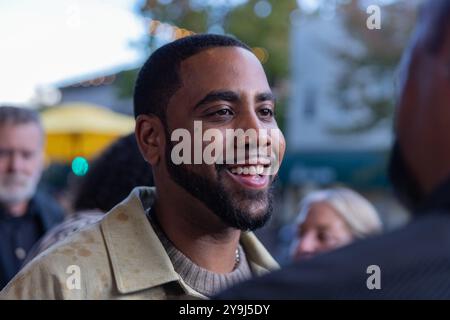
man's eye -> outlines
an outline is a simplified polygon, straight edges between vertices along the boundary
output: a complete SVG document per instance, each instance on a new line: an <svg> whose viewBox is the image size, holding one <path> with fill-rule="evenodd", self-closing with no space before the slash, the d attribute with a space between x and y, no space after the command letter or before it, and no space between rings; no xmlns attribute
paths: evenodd
<svg viewBox="0 0 450 320"><path fill-rule="evenodd" d="M265 109L261 109L260 112L261 116L266 117L273 117L274 113L273 110L272 110L268 108L263 108Z"/></svg>
<svg viewBox="0 0 450 320"><path fill-rule="evenodd" d="M33 152L25 151L23 152L22 153L22 157L26 159L29 159L34 155Z"/></svg>
<svg viewBox="0 0 450 320"><path fill-rule="evenodd" d="M325 232L319 232L317 238L318 236L319 241L322 242L328 242L330 240L330 236Z"/></svg>
<svg viewBox="0 0 450 320"><path fill-rule="evenodd" d="M213 116L232 116L233 114L232 110L228 109L221 109L219 110L214 112L209 115Z"/></svg>
<svg viewBox="0 0 450 320"><path fill-rule="evenodd" d="M10 155L12 153L9 151L4 149L0 149L0 157L6 157Z"/></svg>

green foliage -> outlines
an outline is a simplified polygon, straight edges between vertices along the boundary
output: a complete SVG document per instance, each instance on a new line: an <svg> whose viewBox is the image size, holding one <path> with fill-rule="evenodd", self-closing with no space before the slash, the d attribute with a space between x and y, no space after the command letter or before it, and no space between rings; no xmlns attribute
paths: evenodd
<svg viewBox="0 0 450 320"><path fill-rule="evenodd" d="M267 50L268 54L268 60L263 64L269 79L271 85L276 85L278 81L284 79L288 76L289 64L289 45L290 13L297 8L296 0L273 0L269 1L272 7L272 12L268 17L262 18L257 16L254 12L254 8L258 0L250 0L245 4L236 8L229 13L226 20L225 30L232 34L252 47L261 47Z"/></svg>
<svg viewBox="0 0 450 320"><path fill-rule="evenodd" d="M392 118L394 106L394 91L395 71L401 57L402 52L410 34L415 18L415 7L405 2L396 2L391 5L382 7L381 29L370 30L366 27L367 13L359 5L357 0L353 0L339 9L344 19L344 25L349 35L363 47L362 53L351 52L347 49L337 50L334 54L338 60L343 63L344 68L338 80L338 84L334 93L340 107L347 111L359 109L368 109L370 114L366 121L345 129L331 129L336 132L353 132L367 130L377 125L380 121Z"/></svg>
<svg viewBox="0 0 450 320"><path fill-rule="evenodd" d="M207 30L208 7L204 7L193 10L191 6L191 1L187 0L173 0L170 4L166 5L161 4L156 0L147 0L141 9L141 12L143 16L163 22L176 25L181 28L184 28L197 33L204 32Z"/></svg>
<svg viewBox="0 0 450 320"><path fill-rule="evenodd" d="M114 84L116 87L116 95L117 95L119 99L125 99L131 97L133 94L134 88L134 84L137 76L138 70L139 69L131 69L133 70L128 70L120 72L117 76L117 78Z"/></svg>
<svg viewBox="0 0 450 320"><path fill-rule="evenodd" d="M219 8L224 16L223 27L227 34L232 34L252 47L260 47L267 52L267 59L264 63L264 67L271 85L275 87L275 91L279 91L277 107L277 120L281 128L284 124L284 112L287 99L285 91L276 89L288 75L290 14L292 10L296 9L296 0L269 0L272 7L271 15L264 18L258 17L253 10L258 0L249 0L245 4L235 7ZM156 0L147 0L140 10L144 17L197 33L206 32L211 21L211 16L217 13L218 8L211 5L192 7L193 0L173 0L169 5L164 5ZM115 83L118 97L123 98L132 96L134 83L138 70L131 70L120 73ZM151 34L151 26L149 25L149 35L143 40L144 48L150 52L156 49L159 43L157 34Z"/></svg>

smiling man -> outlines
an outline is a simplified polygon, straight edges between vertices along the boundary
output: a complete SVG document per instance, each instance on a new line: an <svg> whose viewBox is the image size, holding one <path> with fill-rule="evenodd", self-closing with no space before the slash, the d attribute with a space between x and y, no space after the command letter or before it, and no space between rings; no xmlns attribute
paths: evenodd
<svg viewBox="0 0 450 320"><path fill-rule="evenodd" d="M136 137L142 154L153 170L155 188L137 188L97 224L93 225L45 252L23 270L2 292L3 297L12 299L33 298L64 299L143 299L207 298L243 280L276 269L278 265L250 231L264 225L270 217L272 209L271 186L284 153L285 144L274 117L275 102L260 62L246 45L229 37L214 35L196 35L167 44L153 53L141 70L136 83L134 100L136 121ZM194 161L177 161L173 151L179 144L176 133L179 128L190 134L190 147L182 150L181 158L190 152ZM210 154L218 161L204 161L202 156L211 144L216 147ZM212 130L214 138L204 139L208 130Z"/></svg>

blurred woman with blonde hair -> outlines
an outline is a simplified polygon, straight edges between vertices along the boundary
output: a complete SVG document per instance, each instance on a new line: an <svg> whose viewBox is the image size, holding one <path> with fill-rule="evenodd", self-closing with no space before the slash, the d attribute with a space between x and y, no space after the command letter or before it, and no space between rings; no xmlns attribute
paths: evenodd
<svg viewBox="0 0 450 320"><path fill-rule="evenodd" d="M290 254L291 258L295 260L302 260L323 252L329 251L374 234L380 233L382 229L382 224L377 212L371 203L356 192L346 188L341 187L315 191L309 194L301 201L301 208L296 220L296 231L294 239L291 245Z"/></svg>

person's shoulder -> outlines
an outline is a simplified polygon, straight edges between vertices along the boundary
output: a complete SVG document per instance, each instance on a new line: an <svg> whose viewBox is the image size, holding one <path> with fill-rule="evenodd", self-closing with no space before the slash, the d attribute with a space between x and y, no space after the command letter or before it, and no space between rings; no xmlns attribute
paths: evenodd
<svg viewBox="0 0 450 320"><path fill-rule="evenodd" d="M25 264L32 260L40 253L57 243L67 238L71 235L79 231L84 229L89 226L94 224L101 220L104 214L99 211L91 211L87 212L78 212L73 216L68 218L61 223L55 226L48 231L46 233L34 247L32 251L28 255Z"/></svg>
<svg viewBox="0 0 450 320"><path fill-rule="evenodd" d="M269 298L278 299L380 298L405 298L450 297L450 290L442 290L442 286L450 289L450 261L447 256L450 251L450 213L430 212L429 215L416 219L404 226L390 232L362 240L357 241L350 245L305 261L285 266L281 270L243 284L232 290L223 294L220 298L231 299L265 299ZM381 290L370 290L367 283L374 277L379 275L381 280ZM420 287L426 285L427 291Z"/></svg>
<svg viewBox="0 0 450 320"><path fill-rule="evenodd" d="M44 221L44 226L48 229L64 220L65 212L63 208L54 197L53 197L45 191L40 190L35 193L32 199L38 213Z"/></svg>
<svg viewBox="0 0 450 320"><path fill-rule="evenodd" d="M66 263L79 264L95 263L99 256L106 254L106 246L102 234L100 225L102 220L98 219L97 221L93 222L89 225L85 225L80 229L69 235L59 243L56 244L52 247L42 253L42 258L51 263L54 261L62 261Z"/></svg>
<svg viewBox="0 0 450 320"><path fill-rule="evenodd" d="M56 199L49 193L45 190L40 189L38 190L37 190L32 199L36 202L40 204L42 204L53 207L57 208L61 208Z"/></svg>
<svg viewBox="0 0 450 320"><path fill-rule="evenodd" d="M54 245L40 254L22 269L1 292L1 298L6 299L78 299L95 298L89 296L93 292L98 292L101 285L105 291L111 282L111 271L107 251L100 228L100 223L98 222L70 236L61 242Z"/></svg>

